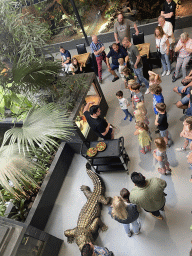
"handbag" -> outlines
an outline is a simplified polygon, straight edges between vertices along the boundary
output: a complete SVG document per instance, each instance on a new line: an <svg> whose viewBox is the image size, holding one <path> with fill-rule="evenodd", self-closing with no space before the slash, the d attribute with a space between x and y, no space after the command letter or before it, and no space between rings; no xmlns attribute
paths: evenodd
<svg viewBox="0 0 192 256"><path fill-rule="evenodd" d="M159 43L159 48L157 48L157 52L156 55L158 59L162 59L161 58L160 45ZM161 40L160 38L160 42L161 44Z"/></svg>

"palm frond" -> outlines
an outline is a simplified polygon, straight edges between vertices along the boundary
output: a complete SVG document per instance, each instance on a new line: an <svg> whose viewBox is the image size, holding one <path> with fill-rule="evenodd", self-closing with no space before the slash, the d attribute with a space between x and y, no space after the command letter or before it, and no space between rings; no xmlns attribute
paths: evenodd
<svg viewBox="0 0 192 256"><path fill-rule="evenodd" d="M18 65L14 65L13 70L12 68L13 77L13 81L15 85L15 88L18 89L25 91L37 91L44 88L50 87L50 86L55 80L55 75L56 75L60 72L61 68L61 67L60 63L51 61L40 61L34 60L36 61L32 61L29 63L23 63Z"/></svg>
<svg viewBox="0 0 192 256"><path fill-rule="evenodd" d="M24 191L23 187L25 187L27 183L28 184L32 184L33 186L38 187L38 186L31 176L32 172L37 165L34 163L27 157L22 154L18 154L18 149L16 145L12 146L12 151L9 150L11 149L7 146L1 147L0 152L0 163L1 161L0 170L0 185L5 188L8 192L12 194L16 197L17 197L18 199L19 195L17 192L18 190L21 194L25 194ZM12 184L10 182L11 180Z"/></svg>
<svg viewBox="0 0 192 256"><path fill-rule="evenodd" d="M33 108L30 110L21 128L15 127L5 132L3 141L2 145L5 146L8 140L10 147L16 143L17 143L20 154L22 151L25 155L26 150L28 153L31 149L35 153L37 146L41 148L47 152L53 147L58 146L55 140L56 139L70 140L70 139L73 134L72 132L73 128L73 122L69 120L67 116L64 112L60 110L52 103L43 106L37 109Z"/></svg>

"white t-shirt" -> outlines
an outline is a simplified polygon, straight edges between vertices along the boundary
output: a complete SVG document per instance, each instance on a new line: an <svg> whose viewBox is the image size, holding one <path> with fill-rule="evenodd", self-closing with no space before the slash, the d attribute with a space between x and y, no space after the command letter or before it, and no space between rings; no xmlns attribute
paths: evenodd
<svg viewBox="0 0 192 256"><path fill-rule="evenodd" d="M167 35L162 35L164 36L160 39L156 38L156 44L159 48L159 50L161 53L162 54L166 54L167 48L166 40L167 42L168 38L165 36Z"/></svg>
<svg viewBox="0 0 192 256"><path fill-rule="evenodd" d="M171 44L175 42L175 38L173 32L173 27L171 23L172 22L165 21L165 23L163 27L163 30L165 34L169 36L169 39L168 37L169 40L170 45Z"/></svg>
<svg viewBox="0 0 192 256"><path fill-rule="evenodd" d="M122 66L119 65L119 71L121 78L124 78L124 76L125 75L121 74L122 70L126 67L124 65Z"/></svg>
<svg viewBox="0 0 192 256"><path fill-rule="evenodd" d="M128 103L128 100L124 98L120 98L122 99L117 99L119 100L120 108L123 109L128 109L128 105L127 107Z"/></svg>
<svg viewBox="0 0 192 256"><path fill-rule="evenodd" d="M73 71L74 72L78 70L78 67L75 68L72 63L69 65L69 70L67 71Z"/></svg>

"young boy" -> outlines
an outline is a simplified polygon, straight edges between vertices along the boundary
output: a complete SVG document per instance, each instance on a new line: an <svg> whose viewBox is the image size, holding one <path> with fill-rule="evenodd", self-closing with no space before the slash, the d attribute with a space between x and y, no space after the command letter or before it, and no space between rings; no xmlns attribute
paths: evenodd
<svg viewBox="0 0 192 256"><path fill-rule="evenodd" d="M131 70L129 68L125 67L124 68L122 71L124 78L125 88L128 88L128 81L130 80L134 80L132 79L136 80L136 77L134 77L134 73L131 73Z"/></svg>
<svg viewBox="0 0 192 256"><path fill-rule="evenodd" d="M116 98L117 97L119 101L120 107L122 109L126 116L125 116L124 120L125 120L129 117L127 116L130 116L129 122L130 120L131 122L133 117L128 110L128 106L130 106L130 104L129 104L127 99L123 98L123 93L122 91L118 91L116 94Z"/></svg>
<svg viewBox="0 0 192 256"><path fill-rule="evenodd" d="M138 83L134 83L136 84L131 85L132 95L132 105L133 109L135 109L138 102L143 102L144 104L144 97L142 93L140 91L140 85Z"/></svg>
<svg viewBox="0 0 192 256"><path fill-rule="evenodd" d="M119 73L121 77L125 84L125 79L123 74L123 70L125 67L124 59L123 58L119 58L118 60L119 66Z"/></svg>
<svg viewBox="0 0 192 256"><path fill-rule="evenodd" d="M170 147L173 143L171 139L171 137L168 131L167 112L166 114L166 104L164 103L157 103L156 105L156 109L158 113L156 116L155 123L155 124L158 128L160 132L161 137L163 137L165 141L166 145L168 145Z"/></svg>
<svg viewBox="0 0 192 256"><path fill-rule="evenodd" d="M158 113L156 109L156 104L159 103L164 103L164 98L162 94L162 87L159 85L155 84L149 87L151 88L149 89L151 93L153 96L153 106L155 114L156 116ZM159 132L158 128L155 132L155 133L159 133Z"/></svg>

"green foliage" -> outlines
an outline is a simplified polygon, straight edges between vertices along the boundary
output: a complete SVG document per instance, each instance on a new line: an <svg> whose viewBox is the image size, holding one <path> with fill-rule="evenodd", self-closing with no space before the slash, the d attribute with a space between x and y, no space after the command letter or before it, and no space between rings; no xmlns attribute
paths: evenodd
<svg viewBox="0 0 192 256"><path fill-rule="evenodd" d="M14 200L14 202L13 202L16 212L13 212L11 218L12 219L23 221L25 221L25 220L27 216L28 212L26 207L25 204L26 199L23 198L19 200Z"/></svg>
<svg viewBox="0 0 192 256"><path fill-rule="evenodd" d="M32 106L32 102L31 102L24 96L20 94L17 94L8 89L5 91L0 85L0 116L2 119L5 118L5 107L11 110L12 114L11 116L17 118L17 120L22 120L26 117L27 113L30 109Z"/></svg>
<svg viewBox="0 0 192 256"><path fill-rule="evenodd" d="M47 24L41 22L38 18L34 18L33 15L25 14L21 14L19 9L15 8L15 3L11 0L5 0L7 1L0 0L0 7L1 11L0 16L1 24L0 29L0 33L2 36L0 42L0 56L6 57L12 61L16 59L18 63L28 62L36 58L37 50L38 48L38 52L42 52L42 49L46 42L50 37L50 33Z"/></svg>
<svg viewBox="0 0 192 256"><path fill-rule="evenodd" d="M161 7L164 2L164 0L157 0L159 1L151 0L147 0L149 1L143 0L136 0L135 3L137 11L136 18L137 20L152 19L158 17L160 14Z"/></svg>
<svg viewBox="0 0 192 256"><path fill-rule="evenodd" d="M48 104L37 109L33 108L28 113L27 117L24 121L22 127L15 127L5 132L2 146L6 145L7 141L9 141L9 147L12 148L17 142L19 152L24 154L31 151L35 153L37 147L42 148L45 152L49 152L53 147L59 146L55 139L56 138L58 139L69 140L71 135L72 135L73 123L69 121L64 111L57 108L55 104Z"/></svg>
<svg viewBox="0 0 192 256"><path fill-rule="evenodd" d="M24 63L18 64L13 66L12 73L13 79L12 88L10 88L14 91L21 92L23 91L28 92L39 92L40 89L49 88L50 89L54 87L52 85L55 80L56 75L61 71L61 64L58 62L49 61L41 60L35 59L37 60L34 60L29 63Z"/></svg>
<svg viewBox="0 0 192 256"><path fill-rule="evenodd" d="M0 202L0 216L4 217L5 215L6 207L4 203L2 202Z"/></svg>
<svg viewBox="0 0 192 256"><path fill-rule="evenodd" d="M110 18L112 14L114 14L119 8L120 4L120 0L115 0L117 1L113 1L115 2L111 4L109 8L105 11L105 18Z"/></svg>

